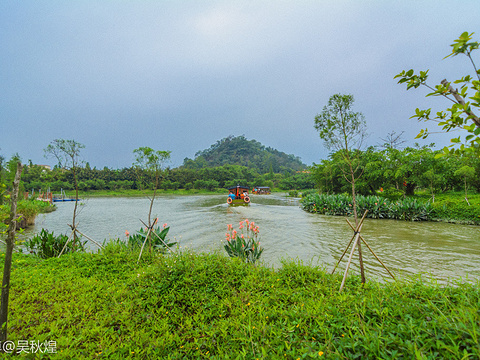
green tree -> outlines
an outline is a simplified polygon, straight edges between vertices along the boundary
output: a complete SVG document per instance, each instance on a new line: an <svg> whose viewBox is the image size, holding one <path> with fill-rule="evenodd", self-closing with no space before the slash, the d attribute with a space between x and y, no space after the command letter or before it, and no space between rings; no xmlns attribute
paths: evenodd
<svg viewBox="0 0 480 360"><path fill-rule="evenodd" d="M315 117L315 128L318 132L326 147L337 151L343 158L345 165L342 169L344 176L351 185L354 218L356 227L358 226L358 219L356 201L356 195L355 182L362 175L359 172L359 163L356 154L353 150L360 148L366 135L366 124L362 113L352 111L354 100L353 95L349 95L335 94L329 98L328 104L324 107L322 112ZM360 242L357 235L357 241L362 282L365 283L364 269Z"/></svg>
<svg viewBox="0 0 480 360"><path fill-rule="evenodd" d="M467 165L465 165L456 171L455 170L455 175L459 177L464 181L465 200L470 206L467 196L468 183L475 177L475 170L474 168Z"/></svg>
<svg viewBox="0 0 480 360"><path fill-rule="evenodd" d="M152 210L157 191L159 187L161 175L162 175L165 162L170 159L171 151L165 151L155 150L149 147L141 147L134 150L135 160L134 166L135 166L144 171L149 175L153 176L154 180L154 190L153 195L150 199L150 205L148 215L148 231L146 239L149 243L149 249L151 252L151 233L155 222L152 222Z"/></svg>
<svg viewBox="0 0 480 360"><path fill-rule="evenodd" d="M349 95L335 94L329 98L328 104L324 107L322 112L315 117L315 128L318 132L326 147L339 153L345 161L345 165L341 169L345 177L350 184L353 198L353 211L356 224L358 223L355 195L356 195L355 184L356 180L362 175L359 171L359 166L358 158L352 150L360 149L366 134L366 125L363 114L359 112L353 112L352 108L354 101L353 95Z"/></svg>
<svg viewBox="0 0 480 360"><path fill-rule="evenodd" d="M79 143L74 140L55 139L44 149L45 157L54 157L57 161L60 168L66 169L72 171L75 189L75 202L71 227L73 232L74 240L75 245L77 241L76 222L79 195L78 194L78 185L77 174L79 167L82 162L80 158L80 150L86 147L83 144Z"/></svg>
<svg viewBox="0 0 480 360"><path fill-rule="evenodd" d="M418 75L414 74L414 70L403 71L393 78L401 78L398 82L407 84L407 90L424 86L432 91L425 96L442 96L454 104L445 110L432 113L432 109L421 110L417 108L412 118L416 118L420 121L436 121L443 131L448 132L451 130L463 130L467 133L462 144L461 136L451 139L452 145L444 148L444 154L460 153L466 151L480 153L480 120L476 112L480 111L480 70L478 70L472 57L472 52L480 47L480 43L471 41L473 33L463 32L460 37L451 44L452 52L444 58L464 54L470 61L473 67L474 75L467 75L453 82L461 85L460 90L454 88L449 81L445 79L440 82L440 84L433 87L427 83L428 75L428 71L420 71ZM416 138L426 138L429 134L428 129L422 129ZM468 94L469 89L473 94Z"/></svg>

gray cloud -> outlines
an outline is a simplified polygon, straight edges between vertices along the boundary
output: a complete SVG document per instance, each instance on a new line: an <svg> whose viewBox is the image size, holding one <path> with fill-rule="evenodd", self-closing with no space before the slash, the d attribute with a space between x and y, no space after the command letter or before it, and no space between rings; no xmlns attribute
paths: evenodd
<svg viewBox="0 0 480 360"><path fill-rule="evenodd" d="M479 11L476 1L464 1L462 7L447 1L397 2L371 1L286 1L240 2L218 1L196 2L104 2L15 1L7 0L0 5L0 93L1 153L7 158L17 151L24 160L31 159L36 163L46 163L42 150L55 138L73 138L85 144L84 158L94 166L124 167L133 163L132 149L142 146L172 151L172 165L176 165L225 136L241 134L283 151L299 156L308 164L326 157L327 153L313 128L313 119L335 92L352 93L356 98L355 109L365 114L370 133L369 144L375 144L391 130L404 131L409 144L423 125L409 119L416 107L447 106L441 99L424 99L426 92L421 90L407 92L392 77L403 69L430 70L432 81L457 78L471 71L468 62L460 57L442 60L450 51L449 44L464 31L480 33L478 23ZM439 136L428 140L444 145L449 136Z"/></svg>

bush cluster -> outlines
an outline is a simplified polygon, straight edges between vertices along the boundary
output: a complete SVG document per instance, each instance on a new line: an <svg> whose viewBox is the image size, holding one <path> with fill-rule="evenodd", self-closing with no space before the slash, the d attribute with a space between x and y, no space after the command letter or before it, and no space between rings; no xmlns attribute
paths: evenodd
<svg viewBox="0 0 480 360"><path fill-rule="evenodd" d="M409 198L393 200L378 196L366 196L356 195L357 208L357 212L360 216L367 210L367 218L382 219L409 220L413 221L428 220L432 220L433 208L429 202L423 202L414 198ZM302 208L308 212L328 215L349 216L353 215L352 195L338 194L332 195L313 193L308 193L301 199Z"/></svg>

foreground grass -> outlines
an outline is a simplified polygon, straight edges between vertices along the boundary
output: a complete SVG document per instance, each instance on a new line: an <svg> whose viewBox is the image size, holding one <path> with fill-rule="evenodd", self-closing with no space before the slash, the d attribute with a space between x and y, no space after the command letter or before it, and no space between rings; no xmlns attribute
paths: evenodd
<svg viewBox="0 0 480 360"><path fill-rule="evenodd" d="M415 280L385 284L371 282L362 288L356 277L350 277L343 293L338 293L341 277L327 274L321 269L287 261L279 270L244 264L220 255L183 253L174 255L147 258L136 266L137 254L123 251L111 244L104 254L73 254L44 261L27 255L15 255L13 267L9 322L9 340L56 341L57 354L39 355L35 358L70 359L258 359L313 359L320 358L339 359L372 358L397 359L480 358L480 296L479 285L460 284L443 288L434 284L427 285ZM19 358L29 358L26 353Z"/></svg>

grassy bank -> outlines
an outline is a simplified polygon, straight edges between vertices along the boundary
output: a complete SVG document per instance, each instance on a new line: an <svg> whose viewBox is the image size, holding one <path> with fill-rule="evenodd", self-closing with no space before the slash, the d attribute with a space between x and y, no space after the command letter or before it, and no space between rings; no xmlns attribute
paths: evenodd
<svg viewBox="0 0 480 360"><path fill-rule="evenodd" d="M148 191L129 189L125 189L121 190L94 190L84 191L79 192L79 198L102 197L138 197L149 196L153 195L153 191ZM183 189L173 190L166 190L161 189L157 190L157 196L168 195L212 195L227 194L227 189L218 189L214 191L210 191L205 189L193 189L187 190ZM74 198L75 197L74 192L70 191L71 192L67 192L67 196Z"/></svg>
<svg viewBox="0 0 480 360"><path fill-rule="evenodd" d="M430 202L433 209L433 219L438 220L452 222L460 222L480 225L480 194L472 194L467 196L468 202L465 199L465 194L462 192L447 192L435 196L435 200L433 203L431 196L424 194L417 195L416 197L426 202Z"/></svg>
<svg viewBox="0 0 480 360"><path fill-rule="evenodd" d="M153 195L153 191L148 191L129 189L122 189L118 190L99 190L79 191L79 198L98 197L141 197L146 195L150 196ZM165 190L161 189L157 190L157 195L161 196L164 195L223 195L227 196L228 190L223 188L219 188L213 191L202 189L189 189ZM288 191L275 188L276 189L272 189L272 193L291 193L290 196L298 196L301 191ZM74 198L75 196L74 191L67 191L67 196Z"/></svg>
<svg viewBox="0 0 480 360"><path fill-rule="evenodd" d="M343 292L338 293L341 277L327 274L321 269L290 262L275 270L260 266L256 267L218 255L199 255L188 253L147 258L137 267L136 262L138 254L124 251L112 244L103 254L78 253L42 261L31 256L16 255L14 259L10 300L9 340L55 341L57 354L42 357L56 359L276 359L352 359L381 358L395 359L480 358L480 296L479 285L458 284L454 287L443 287L414 280L385 284L370 282L363 288L356 277L350 277Z"/></svg>
<svg viewBox="0 0 480 360"><path fill-rule="evenodd" d="M51 205L47 202L40 201L36 200L19 200L17 206L17 214L21 214L26 221L26 225L29 226L34 224L35 218L38 214L43 213L48 213L53 211L57 208L55 205ZM10 211L10 204L5 204L0 207L0 219L8 219Z"/></svg>
<svg viewBox="0 0 480 360"><path fill-rule="evenodd" d="M471 195L469 198L469 205L464 198L464 194L460 193L446 193L435 197L435 202L432 201L431 196L421 194L411 197L391 199L380 196L357 196L357 212L361 215L367 210L367 217L378 219L389 219L415 221L442 221L463 223L480 225L480 194ZM313 192L307 192L301 201L303 209L309 212L328 215L349 216L353 215L352 200L351 195L341 194L334 194L330 195Z"/></svg>

